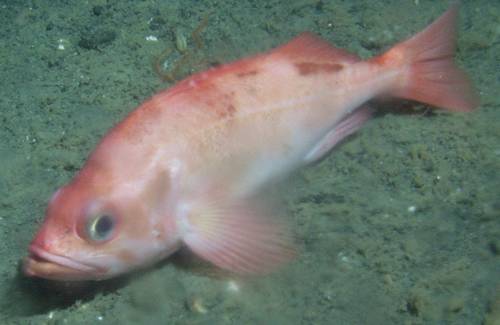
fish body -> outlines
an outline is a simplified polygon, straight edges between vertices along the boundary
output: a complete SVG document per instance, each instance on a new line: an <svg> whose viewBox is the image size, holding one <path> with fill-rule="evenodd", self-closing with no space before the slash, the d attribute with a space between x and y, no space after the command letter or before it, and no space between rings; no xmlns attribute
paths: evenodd
<svg viewBox="0 0 500 325"><path fill-rule="evenodd" d="M322 158L341 140L361 127L370 116L369 100L390 96L416 100L455 111L468 111L479 105L467 77L453 65L455 26L458 9L455 5L422 32L394 47L382 55L365 61L309 33L302 34L287 44L268 52L195 74L144 102L106 135L97 146L84 166L71 182L57 191L49 202L44 223L32 242L24 266L25 274L52 279L71 280L105 279L157 262L185 245L201 257L225 269L245 274L267 272L291 259L295 254L289 229L254 197L269 182L286 176L290 171Z"/></svg>

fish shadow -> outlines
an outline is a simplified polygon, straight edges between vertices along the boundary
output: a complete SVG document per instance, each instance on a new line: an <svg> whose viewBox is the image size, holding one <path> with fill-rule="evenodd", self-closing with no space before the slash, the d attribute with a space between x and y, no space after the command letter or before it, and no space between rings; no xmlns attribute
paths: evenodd
<svg viewBox="0 0 500 325"><path fill-rule="evenodd" d="M98 294L104 294L113 292L124 286L129 281L129 277L120 277L115 279L102 281L92 281L72 282L54 281L38 278L28 277L18 271L14 278L9 282L9 286L5 292L1 300L0 310L7 316L12 317L23 317L45 314L58 309L65 309L79 303L84 303L92 299Z"/></svg>
<svg viewBox="0 0 500 325"><path fill-rule="evenodd" d="M0 300L0 309L5 316L12 317L26 317L38 315L43 315L55 310L66 309L92 300L98 295L105 295L113 293L126 286L132 281L141 277L146 274L170 265L181 271L209 277L217 278L227 276L227 272L222 271L211 264L200 259L187 249L182 249L170 257L150 267L111 279L99 281L57 281L25 276L21 270L21 266L18 267L18 271L9 284Z"/></svg>
<svg viewBox="0 0 500 325"><path fill-rule="evenodd" d="M433 109L429 106L413 101L402 100L397 98L388 98L384 99L381 99L370 102L370 105L373 109L373 115L375 118L380 117L391 114L394 115L427 116L435 116L443 113L444 110L439 110Z"/></svg>

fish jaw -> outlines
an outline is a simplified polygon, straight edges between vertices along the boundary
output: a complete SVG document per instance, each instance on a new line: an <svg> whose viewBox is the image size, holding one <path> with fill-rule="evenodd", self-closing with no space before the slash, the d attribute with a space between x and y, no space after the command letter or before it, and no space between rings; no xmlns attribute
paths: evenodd
<svg viewBox="0 0 500 325"><path fill-rule="evenodd" d="M29 250L30 252L29 256L24 259L23 266L23 271L27 276L38 277L52 280L75 281L94 279L103 279L108 272L105 268L92 265L85 263L78 262L68 257L51 253L35 245L31 245Z"/></svg>

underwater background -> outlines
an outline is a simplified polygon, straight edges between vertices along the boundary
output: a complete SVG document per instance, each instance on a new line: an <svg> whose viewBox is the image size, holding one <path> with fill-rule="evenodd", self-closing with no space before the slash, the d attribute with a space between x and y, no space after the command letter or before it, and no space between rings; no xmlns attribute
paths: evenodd
<svg viewBox="0 0 500 325"><path fill-rule="evenodd" d="M71 179L103 134L149 96L193 72L265 50L284 43L303 31L313 31L340 47L367 58L423 29L448 8L449 1L404 0L364 1L319 0L273 1L105 1L0 1L0 324L449 324L500 325L500 1L482 0L461 1L457 62L468 71L481 95L481 109L466 114L431 111L421 104L395 101L380 103L377 116L320 163L296 172L286 183L268 190L280 199L297 238L300 254L296 260L271 276L248 279L222 273L192 258L187 252L181 253L149 270L120 279L96 283L64 284L25 278L19 271L19 264L36 229L42 221L47 201L56 189Z"/></svg>

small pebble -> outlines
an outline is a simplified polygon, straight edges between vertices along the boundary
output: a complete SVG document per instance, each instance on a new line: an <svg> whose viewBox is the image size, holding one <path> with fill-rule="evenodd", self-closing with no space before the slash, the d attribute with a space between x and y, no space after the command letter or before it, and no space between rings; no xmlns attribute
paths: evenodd
<svg viewBox="0 0 500 325"><path fill-rule="evenodd" d="M175 39L176 47L179 52L183 53L187 51L187 39L180 29L177 29L175 33Z"/></svg>
<svg viewBox="0 0 500 325"><path fill-rule="evenodd" d="M200 314L206 314L208 311L203 302L201 298L197 297L192 297L194 298L190 298L187 302L187 306L190 311Z"/></svg>

